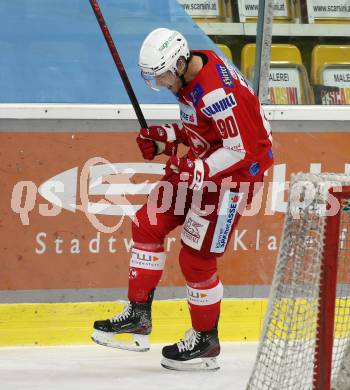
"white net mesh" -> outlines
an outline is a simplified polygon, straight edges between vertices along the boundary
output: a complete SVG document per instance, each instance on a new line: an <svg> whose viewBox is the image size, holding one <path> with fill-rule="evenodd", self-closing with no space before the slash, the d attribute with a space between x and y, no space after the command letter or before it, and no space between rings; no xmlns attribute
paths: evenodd
<svg viewBox="0 0 350 390"><path fill-rule="evenodd" d="M326 227L326 209L329 187L350 186L350 176L330 174L300 174L293 176L290 188L288 206L285 218L280 248L276 265L264 327L254 368L247 387L250 390L308 390L313 389L313 375L315 364L314 358L316 344L317 320L319 305L320 282ZM335 317L335 338L333 351L332 382L340 381L342 360L349 341L350 331L350 202L342 198L340 236L338 261L337 294ZM328 213L335 213L340 203L335 201ZM346 387L338 387L339 390L350 389L350 381ZM350 363L347 371L350 376Z"/></svg>
<svg viewBox="0 0 350 390"><path fill-rule="evenodd" d="M337 282L337 301L335 312L335 324L334 328L335 336L333 348L332 388L336 390L350 390L350 299L350 199L343 199L341 207L340 232L339 252L338 259Z"/></svg>

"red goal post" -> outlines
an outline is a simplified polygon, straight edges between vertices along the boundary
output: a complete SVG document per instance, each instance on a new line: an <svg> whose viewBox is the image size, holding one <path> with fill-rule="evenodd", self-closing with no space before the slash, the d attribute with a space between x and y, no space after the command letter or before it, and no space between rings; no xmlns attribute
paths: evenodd
<svg viewBox="0 0 350 390"><path fill-rule="evenodd" d="M303 390L339 390L350 389L350 175L326 174L299 174L293 176L290 188L288 205L284 223L282 236L263 330L254 367L247 388L251 390Z"/></svg>

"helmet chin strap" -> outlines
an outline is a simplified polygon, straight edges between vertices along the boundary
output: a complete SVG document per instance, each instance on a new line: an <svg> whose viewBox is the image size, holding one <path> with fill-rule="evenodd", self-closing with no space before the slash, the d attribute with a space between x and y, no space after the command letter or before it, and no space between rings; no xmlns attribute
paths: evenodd
<svg viewBox="0 0 350 390"><path fill-rule="evenodd" d="M189 64L192 58L192 53L186 61L186 63L184 71L182 75L179 75L178 71L176 69L176 74L179 78L181 80L182 88L186 86L187 84L187 83L185 79L185 75L188 70Z"/></svg>
<svg viewBox="0 0 350 390"><path fill-rule="evenodd" d="M182 75L177 77L181 78L180 79L182 84L182 88L186 86L187 83L185 79L184 75Z"/></svg>
<svg viewBox="0 0 350 390"><path fill-rule="evenodd" d="M188 70L188 66L192 58L192 53L186 61L186 66L184 71L181 76L180 76L178 71L176 69L176 74L179 79L181 80L181 84L182 84L181 88L185 87L187 84L187 83L185 79L185 75Z"/></svg>

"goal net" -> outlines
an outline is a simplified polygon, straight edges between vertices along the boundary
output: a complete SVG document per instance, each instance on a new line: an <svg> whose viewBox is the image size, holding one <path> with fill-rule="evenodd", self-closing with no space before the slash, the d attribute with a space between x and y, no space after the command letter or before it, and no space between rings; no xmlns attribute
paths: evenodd
<svg viewBox="0 0 350 390"><path fill-rule="evenodd" d="M263 330L254 367L246 390L311 390L350 389L350 176L334 174L308 174L300 173L293 176L290 187L288 204L278 256Z"/></svg>

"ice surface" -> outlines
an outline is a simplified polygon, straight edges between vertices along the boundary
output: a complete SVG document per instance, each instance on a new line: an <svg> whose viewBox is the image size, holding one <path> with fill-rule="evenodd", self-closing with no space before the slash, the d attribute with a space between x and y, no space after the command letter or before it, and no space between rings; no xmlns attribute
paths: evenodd
<svg viewBox="0 0 350 390"><path fill-rule="evenodd" d="M179 372L167 370L160 366L161 354L161 345L152 345L151 351L144 353L124 351L99 346L22 347L11 347L0 348L0 389L7 390L131 390L217 390L244 390L254 362L257 347L257 343L222 343L222 352L218 359L221 369L214 372Z"/></svg>

